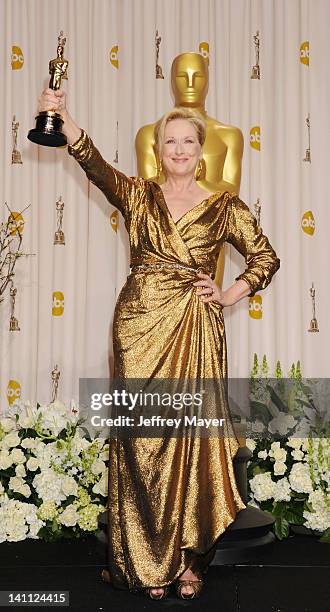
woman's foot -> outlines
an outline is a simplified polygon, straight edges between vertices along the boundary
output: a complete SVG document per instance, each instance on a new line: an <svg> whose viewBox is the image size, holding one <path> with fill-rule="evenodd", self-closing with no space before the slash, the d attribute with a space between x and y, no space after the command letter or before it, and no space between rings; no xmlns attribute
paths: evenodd
<svg viewBox="0 0 330 612"><path fill-rule="evenodd" d="M200 594L203 584L200 574L195 574L189 567L179 578L176 583L177 593L180 598L187 599L197 598Z"/></svg>

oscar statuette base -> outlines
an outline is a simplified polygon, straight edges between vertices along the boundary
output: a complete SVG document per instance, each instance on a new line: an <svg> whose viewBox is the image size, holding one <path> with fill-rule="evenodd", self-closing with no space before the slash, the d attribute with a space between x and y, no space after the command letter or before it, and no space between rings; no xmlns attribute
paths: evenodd
<svg viewBox="0 0 330 612"><path fill-rule="evenodd" d="M30 130L28 134L28 139L33 142L44 146L57 147L65 146L67 142L66 136L61 132L63 121L61 115L53 111L45 111L39 113L36 118L36 125L35 129Z"/></svg>

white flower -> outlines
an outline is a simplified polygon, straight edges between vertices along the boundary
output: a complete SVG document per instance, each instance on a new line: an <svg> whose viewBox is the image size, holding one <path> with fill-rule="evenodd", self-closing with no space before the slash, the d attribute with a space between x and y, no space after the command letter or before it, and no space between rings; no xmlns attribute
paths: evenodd
<svg viewBox="0 0 330 612"><path fill-rule="evenodd" d="M17 477L18 476L24 478L26 476L26 472L25 467L23 464L18 464L15 469L15 473Z"/></svg>
<svg viewBox="0 0 330 612"><path fill-rule="evenodd" d="M31 494L31 490L28 484L24 482L23 478L22 478L18 476L14 476L10 478L9 483L8 485L10 489L28 498Z"/></svg>
<svg viewBox="0 0 330 612"><path fill-rule="evenodd" d="M274 470L274 474L277 475L283 475L285 472L287 468L286 464L284 462L280 461L275 461L273 468Z"/></svg>
<svg viewBox="0 0 330 612"><path fill-rule="evenodd" d="M266 450L262 450L258 452L258 457L264 460L267 458L268 454L267 450L265 449Z"/></svg>
<svg viewBox="0 0 330 612"><path fill-rule="evenodd" d="M14 431L12 431L9 433L3 438L2 443L3 448L12 448L18 446L20 443L20 438L18 432Z"/></svg>
<svg viewBox="0 0 330 612"><path fill-rule="evenodd" d="M287 478L283 478L274 483L274 500L277 501L290 501L291 497L291 491L290 484Z"/></svg>
<svg viewBox="0 0 330 612"><path fill-rule="evenodd" d="M247 438L245 442L248 449L253 453L256 447L256 443L255 440L251 439L252 438Z"/></svg>
<svg viewBox="0 0 330 612"><path fill-rule="evenodd" d="M269 452L269 456L274 458L275 460L276 461L284 462L286 459L287 454L285 449L280 447L280 442L274 442L271 444L271 448Z"/></svg>
<svg viewBox="0 0 330 612"><path fill-rule="evenodd" d="M30 471L35 471L39 468L39 464L37 459L33 457L30 457L27 462L26 465L27 469Z"/></svg>
<svg viewBox="0 0 330 612"><path fill-rule="evenodd" d="M292 415L281 413L276 417L275 417L269 422L268 426L268 430L272 433L278 433L281 435L286 435L289 429L291 429L295 426L297 422Z"/></svg>
<svg viewBox="0 0 330 612"><path fill-rule="evenodd" d="M302 438L293 437L289 437L287 440L286 445L297 450L300 449L302 444L303 440Z"/></svg>
<svg viewBox="0 0 330 612"><path fill-rule="evenodd" d="M62 480L62 490L63 492L66 496L67 497L71 495L77 496L78 492L78 486L77 482L73 478L69 476L65 476Z"/></svg>
<svg viewBox="0 0 330 612"><path fill-rule="evenodd" d="M30 449L35 447L36 443L36 440L33 438L24 438L21 442L21 446L26 449Z"/></svg>
<svg viewBox="0 0 330 612"><path fill-rule="evenodd" d="M79 431L76 431L76 432L72 441L72 452L76 454L78 454L82 451L87 449L92 444L85 438L81 437Z"/></svg>
<svg viewBox="0 0 330 612"><path fill-rule="evenodd" d="M68 527L72 527L72 526L76 525L77 522L79 518L79 514L75 505L74 504L70 504L70 505L66 507L64 511L59 515L58 519L60 523Z"/></svg>
<svg viewBox="0 0 330 612"><path fill-rule="evenodd" d="M254 494L254 498L258 501L265 501L274 497L274 481L272 481L270 472L266 472L264 473L255 475L250 481L250 485L251 489Z"/></svg>
<svg viewBox="0 0 330 612"><path fill-rule="evenodd" d="M312 507L312 512L304 511L303 515L306 520L305 525L308 528L322 532L330 528L330 495L325 494L322 490L318 490L310 493L308 500Z"/></svg>
<svg viewBox="0 0 330 612"><path fill-rule="evenodd" d="M106 468L105 463L99 459L95 459L91 466L91 470L92 474L97 475L103 472Z"/></svg>
<svg viewBox="0 0 330 612"><path fill-rule="evenodd" d="M309 468L306 463L294 463L291 469L289 477L289 481L291 486L295 491L303 493L309 493L313 491L313 487L312 482L310 477Z"/></svg>
<svg viewBox="0 0 330 612"><path fill-rule="evenodd" d="M100 479L93 487L93 492L102 496L106 497L108 493L108 470L106 470L106 471L102 473L102 475Z"/></svg>
<svg viewBox="0 0 330 612"><path fill-rule="evenodd" d="M293 450L291 453L293 458L297 461L301 461L304 457L304 453L300 450Z"/></svg>
<svg viewBox="0 0 330 612"><path fill-rule="evenodd" d="M22 450L20 449L14 448L11 452L10 457L11 455L12 462L16 464L20 463L24 463L26 460L26 458Z"/></svg>
<svg viewBox="0 0 330 612"><path fill-rule="evenodd" d="M8 450L4 450L0 452L0 468L1 470L5 470L9 468L12 464L13 462L12 458L9 453Z"/></svg>
<svg viewBox="0 0 330 612"><path fill-rule="evenodd" d="M51 468L47 468L40 473L35 475L32 484L36 490L38 497L44 501L55 501L56 503L60 503L66 499L66 495L62 492L62 476L58 474Z"/></svg>
<svg viewBox="0 0 330 612"><path fill-rule="evenodd" d="M1 418L0 421L0 426L2 427L3 431L7 433L11 431L16 428L16 423L14 419L10 418Z"/></svg>
<svg viewBox="0 0 330 612"><path fill-rule="evenodd" d="M3 495L5 490L1 482L0 483L0 496L1 496Z"/></svg>

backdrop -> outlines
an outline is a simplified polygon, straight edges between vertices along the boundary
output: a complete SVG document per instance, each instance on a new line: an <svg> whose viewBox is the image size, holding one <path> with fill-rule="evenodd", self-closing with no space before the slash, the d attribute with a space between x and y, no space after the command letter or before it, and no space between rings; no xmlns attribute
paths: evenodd
<svg viewBox="0 0 330 612"><path fill-rule="evenodd" d="M128 246L123 221L64 149L53 150L29 143L26 132L34 126L38 95L49 83L48 61L56 56L57 38L61 29L66 36L65 57L69 60L68 81L64 81L70 112L80 126L86 129L106 159L127 174L136 174L134 139L139 126L155 121L173 105L170 89L170 69L173 58L181 52L200 51L209 61L210 84L206 107L208 114L223 122L236 125L242 130L245 142L240 196L253 210L258 198L261 206L261 224L281 260L281 267L270 286L262 293L225 310L230 376L248 376L255 353L267 356L272 369L279 358L286 373L292 362L301 359L304 376L327 376L329 335L326 325L329 293L327 267L330 255L328 177L330 71L328 65L330 3L326 0L141 0L2 0L0 7L1 38L0 113L2 140L0 175L0 219L8 219L5 201L15 213L30 205L24 213L23 251L32 255L18 260L14 282L17 289L14 313L21 331L8 331L11 308L9 294L0 306L1 340L1 406L17 397L48 402L51 394L51 371L57 363L60 373L59 397L66 401L77 398L79 376L108 376L113 312L117 296L128 274ZM241 256L227 248L224 289L245 266ZM64 203L63 226L65 245L53 245L56 228L56 202L61 196ZM260 79L251 79L252 68L256 63L254 36L260 32ZM308 332L313 314L310 287L314 283L318 333ZM13 139L13 115L18 126L16 150L20 153L22 163L12 163ZM165 78L156 78L156 30L160 38L158 63ZM309 116L310 144L307 122Z"/></svg>

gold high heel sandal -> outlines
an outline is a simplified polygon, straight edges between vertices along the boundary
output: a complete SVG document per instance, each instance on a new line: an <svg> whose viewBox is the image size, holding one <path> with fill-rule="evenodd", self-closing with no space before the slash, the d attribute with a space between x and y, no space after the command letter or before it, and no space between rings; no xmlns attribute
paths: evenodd
<svg viewBox="0 0 330 612"><path fill-rule="evenodd" d="M145 592L148 597L154 600L158 600L165 599L167 596L169 592L169 587L167 586L163 587L149 587L145 589ZM152 591L154 589L159 589L157 588L162 589L163 592L158 594L153 594Z"/></svg>
<svg viewBox="0 0 330 612"><path fill-rule="evenodd" d="M196 580L176 580L176 592L178 597L182 599L189 599L198 598L201 593L203 585L204 584L200 574L195 574L199 578ZM191 586L193 590L190 594L182 593L182 588L185 586Z"/></svg>

